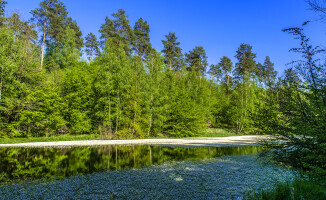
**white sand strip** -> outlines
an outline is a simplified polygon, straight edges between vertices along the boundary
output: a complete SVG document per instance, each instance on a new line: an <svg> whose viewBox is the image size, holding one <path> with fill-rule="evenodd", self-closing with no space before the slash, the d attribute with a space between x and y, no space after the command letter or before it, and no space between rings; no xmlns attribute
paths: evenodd
<svg viewBox="0 0 326 200"><path fill-rule="evenodd" d="M85 146L93 146L116 145L154 145L177 146L241 146L256 145L260 141L265 140L269 138L269 136L233 136L229 137L203 137L199 138L197 137L193 138L171 139L142 139L120 140L96 140L74 141L68 141L46 142L25 143L9 144L0 144L0 147L62 147Z"/></svg>

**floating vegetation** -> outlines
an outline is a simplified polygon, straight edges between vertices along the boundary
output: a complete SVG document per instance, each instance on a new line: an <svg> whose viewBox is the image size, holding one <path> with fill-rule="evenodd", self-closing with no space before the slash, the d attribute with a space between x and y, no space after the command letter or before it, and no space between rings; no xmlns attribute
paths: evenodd
<svg viewBox="0 0 326 200"><path fill-rule="evenodd" d="M242 155L240 156L224 156L220 158L215 158L209 159L205 162L181 161L174 161L166 162L160 165L153 165L148 167L136 168L118 171L110 171L87 174L88 175L78 175L55 181L34 181L0 186L0 199L241 199L244 194L251 190L267 189L272 187L277 182L285 182L294 179L296 175L293 171L257 161L257 157L252 155Z"/></svg>

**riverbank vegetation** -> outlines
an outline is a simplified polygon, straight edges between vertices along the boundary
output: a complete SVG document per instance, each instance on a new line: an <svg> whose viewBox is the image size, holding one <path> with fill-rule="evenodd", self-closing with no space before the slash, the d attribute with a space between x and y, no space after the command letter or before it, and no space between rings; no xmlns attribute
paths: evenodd
<svg viewBox="0 0 326 200"><path fill-rule="evenodd" d="M287 82L286 86L281 88L281 92L279 94L283 96L275 105L278 109L274 110L263 111L271 118L266 118L264 125L266 127L265 132L274 134L277 139L264 142L265 150L262 155L270 157L274 161L280 164L300 170L303 174L306 180L298 180L292 183L278 185L273 191L263 191L252 197L255 199L326 199L326 106L326 91L325 50L318 46L312 45L309 38L305 33L305 28L310 22L303 23L301 27L297 27L285 29L283 31L290 34L297 40L300 45L290 50L301 55L301 59L292 63L294 68L286 71ZM324 1L307 1L312 9L316 11L324 18L326 5Z"/></svg>
<svg viewBox="0 0 326 200"><path fill-rule="evenodd" d="M101 135L89 134L77 135L66 134L62 135L57 135L46 137L22 137L4 138L0 138L0 144L12 144L21 143L40 142L44 142L65 141L71 141L92 140L96 140L109 139L102 136ZM213 128L209 128L204 130L200 133L200 137L223 137L236 136L240 136L244 134L235 134L232 130L224 129ZM167 135L158 135L154 137L148 137L148 139L169 138L169 136ZM127 137L128 138L118 138L121 139L131 139Z"/></svg>
<svg viewBox="0 0 326 200"><path fill-rule="evenodd" d="M324 200L326 197L326 193L325 186L321 185L320 184L313 181L301 180L294 180L296 181L285 183L278 183L273 190L262 190L258 192L249 193L246 197L245 199L260 200L278 200L303 199L310 200L308 199L320 200Z"/></svg>
<svg viewBox="0 0 326 200"><path fill-rule="evenodd" d="M76 21L70 17L67 8L60 0L45 0L40 3L39 7L31 11L33 18L28 21L23 21L17 12L5 17L3 11L7 2L2 1L0 36L1 51L0 124L0 138L25 137L46 137L60 135L92 134L99 135L103 138L142 138L159 136L180 137L199 136L207 127L232 129L235 134L254 134L265 133L259 125L262 121L259 117L261 109L274 111L277 98L277 89L276 72L268 55L262 64L257 62L253 47L248 44L241 44L235 52L237 62L233 64L229 58L223 56L218 63L208 67L207 58L204 47L198 46L188 52L182 52L176 33L168 33L162 41L164 47L161 54L151 46L149 34L150 28L146 21L141 18L132 26L125 11L121 9L104 19L99 31L101 35L99 39L92 33L85 33L84 37Z"/></svg>

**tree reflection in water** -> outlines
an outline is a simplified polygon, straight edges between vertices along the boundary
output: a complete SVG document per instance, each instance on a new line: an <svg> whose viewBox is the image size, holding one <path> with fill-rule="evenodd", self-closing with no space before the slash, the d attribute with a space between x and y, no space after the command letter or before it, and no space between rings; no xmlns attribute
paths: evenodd
<svg viewBox="0 0 326 200"><path fill-rule="evenodd" d="M0 183L5 183L30 180L40 179L44 178L49 179L56 179L79 174L85 174L99 171L112 170L122 170L130 168L135 168L159 164L169 161L179 161L183 160L200 161L211 158L215 158L225 155L236 155L255 154L262 148L258 146L234 147L168 147L144 145L142 146L111 146L68 148L0 148L0 166L1 170L0 177Z"/></svg>

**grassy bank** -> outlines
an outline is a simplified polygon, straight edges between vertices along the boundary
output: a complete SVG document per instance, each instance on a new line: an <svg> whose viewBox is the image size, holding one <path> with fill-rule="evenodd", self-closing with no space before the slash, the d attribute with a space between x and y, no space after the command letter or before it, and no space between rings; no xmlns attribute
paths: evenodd
<svg viewBox="0 0 326 200"><path fill-rule="evenodd" d="M297 199L304 200L325 200L326 198L326 186L320 182L309 181L305 180L296 180L291 183L283 183L277 184L275 188L271 190L264 190L257 192L249 194L248 195L245 199L252 200L293 200Z"/></svg>
<svg viewBox="0 0 326 200"><path fill-rule="evenodd" d="M214 128L210 128L205 130L198 136L201 137L222 137L237 136L241 136L246 134L235 134L235 132L229 129Z"/></svg>
<svg viewBox="0 0 326 200"><path fill-rule="evenodd" d="M59 135L61 136L42 137L38 137L20 138L0 138L0 144L9 144L18 143L37 142L42 142L61 141L69 141L88 140L95 140L99 137L95 135Z"/></svg>
<svg viewBox="0 0 326 200"><path fill-rule="evenodd" d="M9 144L18 143L37 142L41 142L62 141L68 141L89 140L96 140L101 138L97 135L58 135L60 136L43 137L39 137L19 138L0 138L0 144ZM197 137L221 137L236 136L240 136L244 134L239 134L237 135L233 132L231 130L215 128L210 128L205 130ZM157 137L149 137L152 138L168 138L170 137L166 136L161 135ZM129 139L127 138L119 138L122 139Z"/></svg>

